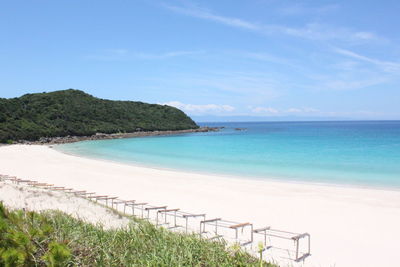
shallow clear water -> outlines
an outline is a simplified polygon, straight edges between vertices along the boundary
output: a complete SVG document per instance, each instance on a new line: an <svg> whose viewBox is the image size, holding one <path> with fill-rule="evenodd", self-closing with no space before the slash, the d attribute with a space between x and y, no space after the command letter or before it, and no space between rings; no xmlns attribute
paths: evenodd
<svg viewBox="0 0 400 267"><path fill-rule="evenodd" d="M348 122L279 122L223 123L208 123L207 126L226 126L221 132L198 133L170 136L137 138L81 142L56 146L59 150L69 153L110 160L156 167L225 174L263 179L293 180L305 182L318 182L336 184L347 184L384 187L395 187L400 188L400 121L374 121ZM246 128L246 131L235 131L237 127Z"/></svg>

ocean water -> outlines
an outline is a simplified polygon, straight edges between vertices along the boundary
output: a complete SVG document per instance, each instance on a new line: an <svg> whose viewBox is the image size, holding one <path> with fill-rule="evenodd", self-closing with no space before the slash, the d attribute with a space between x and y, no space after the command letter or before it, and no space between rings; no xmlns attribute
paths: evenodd
<svg viewBox="0 0 400 267"><path fill-rule="evenodd" d="M321 183L378 187L394 187L400 190L400 121L344 121L340 122L257 122L235 123L204 123L200 125L217 126L225 126L220 132L198 133L157 137L150 137L81 142L57 146L57 150L78 155L152 167L239 176L244 178ZM234 128L246 128L242 131L238 131Z"/></svg>

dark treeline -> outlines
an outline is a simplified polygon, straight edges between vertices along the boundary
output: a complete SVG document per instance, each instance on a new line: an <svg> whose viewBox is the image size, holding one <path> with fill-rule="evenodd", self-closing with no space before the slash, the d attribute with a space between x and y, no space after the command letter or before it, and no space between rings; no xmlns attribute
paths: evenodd
<svg viewBox="0 0 400 267"><path fill-rule="evenodd" d="M123 133L141 131L174 130L194 129L198 127L194 121L179 109L170 106L128 101L115 101L99 99L78 90L71 89L47 93L29 94L17 98L7 99L0 98L0 142L7 142L21 140L35 141L42 137L61 137L70 135L79 136L87 136L99 133Z"/></svg>

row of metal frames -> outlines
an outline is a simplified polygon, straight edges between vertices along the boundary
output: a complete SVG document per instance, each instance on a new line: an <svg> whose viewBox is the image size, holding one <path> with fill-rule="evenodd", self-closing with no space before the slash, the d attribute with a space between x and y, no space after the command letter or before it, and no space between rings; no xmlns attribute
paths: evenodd
<svg viewBox="0 0 400 267"><path fill-rule="evenodd" d="M253 224L248 222L238 222L226 220L219 218L208 219L205 214L196 214L182 211L178 208L168 208L168 206L155 206L145 202L141 202L134 200L124 200L115 196L101 195L84 190L76 190L61 186L56 186L53 184L43 183L33 180L20 179L14 176L0 175L0 181L11 181L12 183L19 184L23 183L29 186L37 187L55 191L60 191L103 204L125 214L149 220L157 225L173 230L180 230L186 233L198 233L202 238L206 238L212 240L222 240L234 243L244 247L250 246L252 248L254 244L262 244L262 250L276 249L291 253L287 257L295 261L301 261L310 256L310 235L307 233L297 233L274 229L268 226L266 227L254 229ZM287 244L288 239L293 244Z"/></svg>

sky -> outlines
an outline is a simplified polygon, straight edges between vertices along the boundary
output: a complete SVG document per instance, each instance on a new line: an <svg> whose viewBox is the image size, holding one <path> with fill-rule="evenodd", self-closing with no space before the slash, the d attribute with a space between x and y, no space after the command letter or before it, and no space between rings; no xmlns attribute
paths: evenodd
<svg viewBox="0 0 400 267"><path fill-rule="evenodd" d="M233 0L172 0L168 1L122 0L56 0L23 1L19 0L0 0L0 97L8 98L36 92L46 92L71 88L80 89L97 97L118 100L130 100L172 105L199 119L258 118L262 120L286 118L309 119L400 119L400 1L344 0L331 1Z"/></svg>

